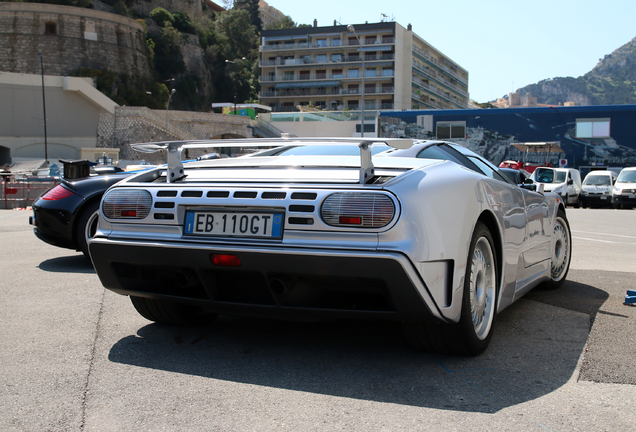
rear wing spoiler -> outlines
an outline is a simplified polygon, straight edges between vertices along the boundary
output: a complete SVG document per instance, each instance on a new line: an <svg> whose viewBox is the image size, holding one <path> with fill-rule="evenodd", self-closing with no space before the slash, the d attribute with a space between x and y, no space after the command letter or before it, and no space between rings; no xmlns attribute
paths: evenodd
<svg viewBox="0 0 636 432"><path fill-rule="evenodd" d="M374 174L374 167L372 162L371 149L372 145L377 143L384 144L396 149L407 149L413 146L413 139L379 138L278 138L272 139L260 138L254 140L240 139L173 141L131 144L134 150L144 153L151 153L163 150L167 150L167 181L171 183L185 177L181 156L183 150L189 148L252 147L319 144L327 145L346 144L357 144L360 150L360 184L365 184Z"/></svg>

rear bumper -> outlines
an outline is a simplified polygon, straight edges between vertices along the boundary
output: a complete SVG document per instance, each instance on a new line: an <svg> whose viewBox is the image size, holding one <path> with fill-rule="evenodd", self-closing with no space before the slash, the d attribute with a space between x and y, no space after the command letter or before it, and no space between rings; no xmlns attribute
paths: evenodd
<svg viewBox="0 0 636 432"><path fill-rule="evenodd" d="M29 222L34 226L34 234L41 240L54 246L72 249L76 249L73 232L73 228L76 212L84 200L76 194L62 200L50 201L39 199L33 205L33 220Z"/></svg>
<svg viewBox="0 0 636 432"><path fill-rule="evenodd" d="M146 297L196 305L204 309L218 314L263 316L295 320L374 319L446 322L433 300L426 286L408 259L400 253L385 253L299 249L240 248L182 243L169 243L163 244L112 240L97 238L90 242L89 249L97 274L105 287L119 294ZM211 254L234 254L240 259L241 267L223 267L212 265Z"/></svg>

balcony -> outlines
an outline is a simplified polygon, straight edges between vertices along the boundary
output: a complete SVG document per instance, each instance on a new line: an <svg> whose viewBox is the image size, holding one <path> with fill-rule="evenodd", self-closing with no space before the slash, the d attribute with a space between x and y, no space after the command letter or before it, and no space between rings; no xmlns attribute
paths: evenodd
<svg viewBox="0 0 636 432"><path fill-rule="evenodd" d="M318 80L331 80L335 79L339 80L343 79L362 80L361 76L354 77L345 76L344 74L322 73L312 73L308 75L296 75L292 76L282 75L262 75L259 79L259 83L269 83L285 81L295 81ZM382 71L380 75L372 76L365 76L365 80L369 81L380 80L378 81L386 80L393 77L394 75L393 71Z"/></svg>
<svg viewBox="0 0 636 432"><path fill-rule="evenodd" d="M341 60L320 60L307 58L293 59L260 60L260 67L285 66L324 64L331 64L361 62L360 56L352 56L346 57L342 56ZM381 55L365 55L365 62L382 61L391 61L395 59L395 54L383 54Z"/></svg>
<svg viewBox="0 0 636 432"><path fill-rule="evenodd" d="M413 46L413 51L431 63L436 67L450 76L450 77L459 81L468 87L468 79L462 76L459 71L454 71L446 65L442 64L434 58L427 53Z"/></svg>
<svg viewBox="0 0 636 432"><path fill-rule="evenodd" d="M359 46L358 42L349 44L349 40L341 40L337 43L332 43L332 41L328 41L327 43L320 43L316 41L309 43L305 42L301 43L284 43L273 45L263 45L259 46L259 51L263 52L278 51L295 50L319 48L323 49L326 48L337 48L355 46ZM382 40L378 40L368 43L362 40L362 45L391 45L395 43L395 39L392 37L383 37Z"/></svg>

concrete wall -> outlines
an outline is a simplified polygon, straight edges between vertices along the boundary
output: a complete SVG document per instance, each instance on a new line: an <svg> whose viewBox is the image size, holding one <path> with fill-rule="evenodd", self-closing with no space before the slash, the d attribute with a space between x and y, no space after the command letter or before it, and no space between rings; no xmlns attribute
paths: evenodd
<svg viewBox="0 0 636 432"><path fill-rule="evenodd" d="M47 146L49 159L70 158L79 157L81 147L96 147L97 130L101 112L113 111L116 104L92 87L87 80L83 78L52 76L44 76L44 92L46 103L47 125ZM0 78L0 146L8 148L12 157L44 158L44 119L42 93L42 79L40 75L19 74L2 72Z"/></svg>
<svg viewBox="0 0 636 432"><path fill-rule="evenodd" d="M108 69L118 73L126 73L134 77L148 77L150 73L148 67L143 29L142 25L131 19L111 13L82 8L44 4L2 2L0 6L0 71L20 73L41 73L39 52L42 54L44 73L52 75L68 75L73 69L84 68ZM52 24L55 30L54 34L47 34L47 24Z"/></svg>

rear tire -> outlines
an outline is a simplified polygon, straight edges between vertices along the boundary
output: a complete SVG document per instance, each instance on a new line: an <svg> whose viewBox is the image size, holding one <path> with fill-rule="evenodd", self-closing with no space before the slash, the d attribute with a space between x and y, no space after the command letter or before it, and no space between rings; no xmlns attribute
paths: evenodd
<svg viewBox="0 0 636 432"><path fill-rule="evenodd" d="M467 263L462 302L461 318L457 324L424 323L405 323L405 333L410 343L415 347L424 351L446 354L467 355L474 356L482 353L488 346L492 337L496 308L497 280L497 266L493 239L487 227L482 223L478 221L471 242Z"/></svg>
<svg viewBox="0 0 636 432"><path fill-rule="evenodd" d="M564 282L568 273L571 260L571 234L568 220L564 211L560 209L557 214L553 235L553 244L551 256L551 269L550 280L541 285L542 289L551 290L559 288Z"/></svg>
<svg viewBox="0 0 636 432"><path fill-rule="evenodd" d="M77 250L81 251L87 259L91 260L88 248L88 242L95 234L97 227L99 216L99 200L88 203L82 211L76 225L75 237Z"/></svg>
<svg viewBox="0 0 636 432"><path fill-rule="evenodd" d="M216 319L217 315L206 312L195 306L135 296L130 296L131 302L139 314L148 320L163 324L182 326L201 326L209 323Z"/></svg>

